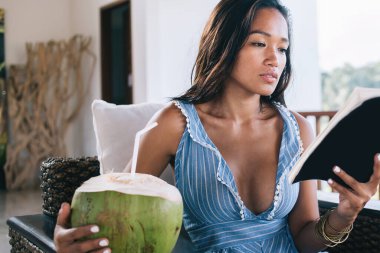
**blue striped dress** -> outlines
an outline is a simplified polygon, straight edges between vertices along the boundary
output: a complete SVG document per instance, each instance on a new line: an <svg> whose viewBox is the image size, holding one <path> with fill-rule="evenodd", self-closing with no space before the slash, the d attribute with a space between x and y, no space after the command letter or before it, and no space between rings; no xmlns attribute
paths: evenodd
<svg viewBox="0 0 380 253"><path fill-rule="evenodd" d="M194 105L180 101L173 101L186 118L187 124L176 153L175 164L175 171L176 185L182 195L184 203L184 226L198 252L215 252L219 253L252 252L297 252L287 222L288 214L292 209L297 199L299 190L299 184L289 185L287 178L288 173L302 152L302 143L300 139L299 129L295 119L288 109L279 104L275 104L284 122L276 179L275 195L271 205L266 211L256 215L245 206L240 196L232 173L221 154L208 136L201 122Z"/></svg>

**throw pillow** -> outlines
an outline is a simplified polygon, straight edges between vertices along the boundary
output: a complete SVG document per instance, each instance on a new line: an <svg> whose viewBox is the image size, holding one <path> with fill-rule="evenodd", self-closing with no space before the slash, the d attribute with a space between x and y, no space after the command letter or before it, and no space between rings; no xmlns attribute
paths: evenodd
<svg viewBox="0 0 380 253"><path fill-rule="evenodd" d="M105 173L113 171L116 172L123 172L133 153L135 134L145 126L149 120L156 112L164 107L164 104L160 103L144 103L128 105L117 105L106 102L102 100L94 100L92 104L93 124L96 138L98 159L100 163L100 171ZM166 181L173 184L173 177L171 169L167 168L161 177Z"/></svg>

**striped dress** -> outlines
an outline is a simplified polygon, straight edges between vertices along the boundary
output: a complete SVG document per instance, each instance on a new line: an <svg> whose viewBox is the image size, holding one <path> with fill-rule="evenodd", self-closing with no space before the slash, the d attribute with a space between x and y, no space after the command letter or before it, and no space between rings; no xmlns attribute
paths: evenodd
<svg viewBox="0 0 380 253"><path fill-rule="evenodd" d="M292 209L297 199L299 190L299 184L289 184L287 178L288 173L302 152L302 144L300 138L298 125L293 115L283 105L275 104L284 122L276 179L275 195L271 206L265 211L256 215L247 208L240 197L232 173L221 154L208 136L201 122L194 105L180 101L173 101L186 118L187 124L176 153L175 164L175 171L176 185L182 194L184 205L184 226L198 252L215 252L219 253L252 252L297 252L288 226L287 219L288 214Z"/></svg>

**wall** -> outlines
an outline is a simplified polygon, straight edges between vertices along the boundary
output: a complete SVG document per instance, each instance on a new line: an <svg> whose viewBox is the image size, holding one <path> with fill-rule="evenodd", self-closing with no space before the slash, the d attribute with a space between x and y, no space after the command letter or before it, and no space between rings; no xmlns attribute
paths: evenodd
<svg viewBox="0 0 380 253"><path fill-rule="evenodd" d="M293 84L289 88L287 94L287 103L289 107L295 110L321 110L321 84L318 54L317 33L317 5L316 0L301 1L297 0L283 0L284 4L290 9L292 17L293 29L293 58L294 80Z"/></svg>
<svg viewBox="0 0 380 253"><path fill-rule="evenodd" d="M147 25L147 59L150 59L146 66L147 72L147 85L148 89L147 96L147 100L165 100L169 97L176 96L188 89L191 84L191 72L195 59L201 34L210 13L219 0L184 0L180 1L176 0L152 0L148 3L151 4L148 10L150 19Z"/></svg>
<svg viewBox="0 0 380 253"><path fill-rule="evenodd" d="M6 64L24 64L26 60L25 47L25 42L35 42L46 41L52 39L64 39L71 35L70 26L70 3L66 1L36 0L31 1L17 0L0 0L0 7L5 9L5 32Z"/></svg>
<svg viewBox="0 0 380 253"><path fill-rule="evenodd" d="M84 99L83 107L79 115L69 130L67 138L68 154L70 156L79 156L86 155L91 156L96 154L96 143L92 123L91 104L94 99L101 99L101 83L100 44L100 8L115 1L109 0L71 0L70 10L71 16L71 21L70 25L72 34L83 34L83 35L92 37L92 51L95 53L97 60L94 72L89 84L89 89L87 95ZM90 70L89 68L84 70L85 72L84 76L88 76Z"/></svg>

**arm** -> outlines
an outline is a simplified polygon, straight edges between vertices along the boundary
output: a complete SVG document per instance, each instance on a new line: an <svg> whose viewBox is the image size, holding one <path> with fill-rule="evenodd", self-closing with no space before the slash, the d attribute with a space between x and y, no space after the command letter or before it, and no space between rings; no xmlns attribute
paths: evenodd
<svg viewBox="0 0 380 253"><path fill-rule="evenodd" d="M149 131L142 136L139 147L139 152L137 164L137 172L151 174L158 177L163 171L169 162L174 156L183 133L186 122L182 114L175 105L171 104L166 107L154 115L148 124L152 122L157 122L158 126ZM54 242L58 253L73 252L92 252L96 253L100 252L109 253L111 252L108 247L108 242L107 238L90 239L85 241L80 239L90 235L95 234L100 230L96 225L89 225L76 228L70 228L70 204L63 203L58 216L54 234ZM131 163L129 161L128 168L130 169Z"/></svg>
<svg viewBox="0 0 380 253"><path fill-rule="evenodd" d="M325 231L329 234L336 234L336 231L341 231L352 224L366 203L375 193L380 181L380 162L378 158L375 158L374 164L374 171L369 182L365 183L360 183L348 175L342 170L333 170L339 177L352 188L352 191L334 182L328 184L339 193L339 202L338 207L329 214L327 221L330 226L325 227ZM309 180L300 183L300 193L296 204L289 216L289 224L296 246L300 252L317 252L325 248L328 242L315 235L315 227L319 218L318 205L316 194L316 185L314 181ZM295 113L300 128L301 136L305 148L310 144L313 139L313 135L312 130L306 119ZM333 231L331 227L335 229Z"/></svg>
<svg viewBox="0 0 380 253"><path fill-rule="evenodd" d="M180 111L174 104L171 104L153 116L148 125L154 122L159 123L156 127L149 131L141 137L136 168L136 172L150 174L156 176L160 176L170 161L174 158L186 124L185 118ZM130 171L132 162L131 160L127 167L127 171Z"/></svg>
<svg viewBox="0 0 380 253"><path fill-rule="evenodd" d="M317 195L317 188L316 181L312 180L308 180L300 182L300 192L296 203L292 211L289 215L289 225L296 246L300 252L316 252L327 247L314 236L314 228L316 221L319 217L319 213ZM306 119L297 113L293 112L293 113L297 120L300 130L301 139L305 150L315 138L312 128Z"/></svg>

